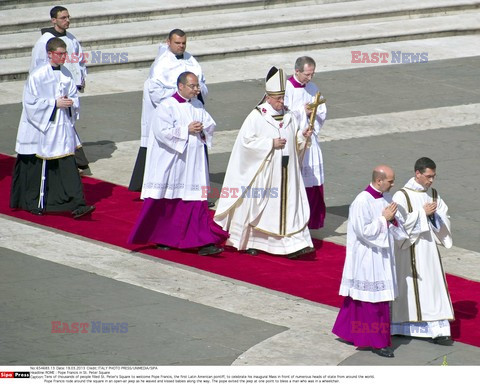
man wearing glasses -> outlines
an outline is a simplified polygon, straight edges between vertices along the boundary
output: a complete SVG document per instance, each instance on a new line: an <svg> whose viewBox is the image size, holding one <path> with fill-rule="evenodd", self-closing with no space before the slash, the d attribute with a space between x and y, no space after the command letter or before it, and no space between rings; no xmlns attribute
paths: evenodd
<svg viewBox="0 0 480 384"><path fill-rule="evenodd" d="M87 73L86 62L82 48L79 42L74 35L66 31L70 26L70 16L68 10L61 6L54 6L50 12L51 20L53 27L41 29L42 36L36 43L32 51L32 59L30 72L37 66L48 62L48 58L46 52L45 47L48 40L54 37L59 37L66 43L68 58L64 65L70 72L79 92L83 92L85 85L85 81Z"/></svg>
<svg viewBox="0 0 480 384"><path fill-rule="evenodd" d="M426 338L431 338L434 343L442 345L452 345L449 321L454 321L454 315L440 255L437 244L442 245L446 248L452 248L452 238L447 205L432 186L436 175L436 163L428 157L422 157L416 161L414 168L415 176L410 179L401 190L395 193L393 199L398 205L398 210L403 217L409 238L398 244L395 254L397 269L399 294L392 306L392 334Z"/></svg>
<svg viewBox="0 0 480 384"><path fill-rule="evenodd" d="M201 88L197 76L191 72L184 72L177 79L177 92L160 102L151 117L151 128L148 144L144 180L141 197L144 201L141 213L128 240L132 244L155 243L160 250L179 249L198 249L198 255L214 255L224 251L219 245L229 236L211 219L204 190L209 187L208 165L204 145L211 146L215 123L197 98Z"/></svg>
<svg viewBox="0 0 480 384"><path fill-rule="evenodd" d="M29 76L24 88L23 107L16 143L17 159L12 184L10 207L27 210L36 215L42 215L48 212L56 212L71 211L73 218L79 218L94 211L96 207L86 205L81 179L77 169L74 152L81 145L74 126L78 114L79 104L76 85L63 65L67 55L66 44L62 39L54 37L47 42L46 49L49 62L36 67Z"/></svg>
<svg viewBox="0 0 480 384"><path fill-rule="evenodd" d="M133 191L140 191L142 188L145 165L146 151L149 133L149 124L154 111L161 101L172 96L176 92L177 86L177 79L180 74L188 71L194 73L199 80L200 92L195 97L203 103L208 92L203 73L199 63L190 53L186 52L187 35L180 29L175 29L170 32L165 45L160 46L160 53L152 64L150 68L149 76L144 85L142 105L141 128L141 142L135 165L129 186L129 189Z"/></svg>
<svg viewBox="0 0 480 384"><path fill-rule="evenodd" d="M70 16L68 11L65 7L59 6L54 6L50 12L51 22L53 27L41 29L42 35L33 47L32 54L32 59L30 69L30 73L39 65L48 63L48 59L45 48L47 41L54 37L58 37L66 43L67 49L67 58L63 67L67 69L73 79L78 91L83 93L85 88L85 82L87 74L86 61L81 45L74 35L66 31L70 26ZM75 153L75 157L80 173L86 175L91 174L89 167L89 162L81 146Z"/></svg>

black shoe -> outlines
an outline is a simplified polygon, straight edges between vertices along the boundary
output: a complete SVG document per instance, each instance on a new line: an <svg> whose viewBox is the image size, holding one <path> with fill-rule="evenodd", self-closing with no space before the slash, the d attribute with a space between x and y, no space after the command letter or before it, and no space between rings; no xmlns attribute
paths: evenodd
<svg viewBox="0 0 480 384"><path fill-rule="evenodd" d="M298 259L299 257L299 256L315 252L315 248L311 247L307 247L305 248L287 255L286 257L289 259Z"/></svg>
<svg viewBox="0 0 480 384"><path fill-rule="evenodd" d="M388 348L373 349L372 352L382 357L391 358L395 357L392 349L387 347Z"/></svg>
<svg viewBox="0 0 480 384"><path fill-rule="evenodd" d="M299 252L299 251L289 254L287 254L286 257L287 258L291 260L293 260L298 259L300 255Z"/></svg>
<svg viewBox="0 0 480 384"><path fill-rule="evenodd" d="M34 209L29 212L34 215L40 216L44 215L44 211L42 209L36 208L38 209Z"/></svg>
<svg viewBox="0 0 480 384"><path fill-rule="evenodd" d="M72 211L73 218L76 219L88 214L92 213L95 210L95 206L82 206Z"/></svg>
<svg viewBox="0 0 480 384"><path fill-rule="evenodd" d="M201 247L198 252L199 255L204 256L219 254L219 253L223 252L224 249L222 247L218 247L214 245L206 245L208 246Z"/></svg>
<svg viewBox="0 0 480 384"><path fill-rule="evenodd" d="M453 343L453 341L450 336L439 336L434 338L433 337L432 342L435 344L446 346L451 346Z"/></svg>
<svg viewBox="0 0 480 384"><path fill-rule="evenodd" d="M259 250L252 248L250 248L246 250L246 253L252 256L257 256L259 252L257 251Z"/></svg>
<svg viewBox="0 0 480 384"><path fill-rule="evenodd" d="M91 176L92 174L92 173L89 167L88 166L85 168L78 168L78 169L80 176Z"/></svg>
<svg viewBox="0 0 480 384"><path fill-rule="evenodd" d="M166 251L171 250L171 247L161 244L157 244L156 247L156 249L163 250L161 251Z"/></svg>

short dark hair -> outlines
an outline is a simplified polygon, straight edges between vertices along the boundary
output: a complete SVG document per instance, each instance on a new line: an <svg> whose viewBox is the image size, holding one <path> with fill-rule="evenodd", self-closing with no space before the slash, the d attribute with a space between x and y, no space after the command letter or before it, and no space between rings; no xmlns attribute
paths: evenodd
<svg viewBox="0 0 480 384"><path fill-rule="evenodd" d="M316 67L316 63L315 63L314 59L308 56L301 56L296 59L295 66L295 70L297 70L301 72L305 71L304 70L305 65Z"/></svg>
<svg viewBox="0 0 480 384"><path fill-rule="evenodd" d="M186 35L186 34L183 30L179 29L174 29L169 33L168 38L169 41L173 36L174 35L178 35L176 36L182 37Z"/></svg>
<svg viewBox="0 0 480 384"><path fill-rule="evenodd" d="M180 74L177 79L177 87L181 84L186 85L187 83L187 78L189 75L193 75L196 76L194 73L187 71Z"/></svg>
<svg viewBox="0 0 480 384"><path fill-rule="evenodd" d="M53 18L57 18L57 16L59 12L68 11L67 8L66 8L62 6L54 6L50 11L50 17Z"/></svg>
<svg viewBox="0 0 480 384"><path fill-rule="evenodd" d="M423 174L427 168L434 170L436 169L436 165L434 161L431 159L427 157L424 157L420 158L415 162L414 169L415 172L418 171Z"/></svg>
<svg viewBox="0 0 480 384"><path fill-rule="evenodd" d="M61 47L65 49L66 51L67 47L66 44L62 39L57 37L53 37L47 41L46 47L46 51L49 52L53 52L57 50L57 49Z"/></svg>

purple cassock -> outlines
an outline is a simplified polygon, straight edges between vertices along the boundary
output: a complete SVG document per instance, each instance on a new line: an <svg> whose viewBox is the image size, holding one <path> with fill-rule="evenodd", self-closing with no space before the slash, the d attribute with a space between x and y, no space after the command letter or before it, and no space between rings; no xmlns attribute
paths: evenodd
<svg viewBox="0 0 480 384"><path fill-rule="evenodd" d="M335 322L332 332L342 339L349 342L358 347L363 347L384 348L391 345L390 328L390 315L389 302L383 302L373 303L354 300L350 297L346 297Z"/></svg>
<svg viewBox="0 0 480 384"><path fill-rule="evenodd" d="M128 244L140 244L153 243L165 245L173 248L184 249L195 248L205 246L211 244L222 244L228 237L228 233L215 223L209 212L207 201L185 201L181 199L160 199L146 198L144 202L140 215L128 239Z"/></svg>
<svg viewBox="0 0 480 384"><path fill-rule="evenodd" d="M372 303L355 300L350 297L345 297L343 304L339 312L332 330L334 334L358 347L385 348L391 346L390 327L390 301ZM373 189L370 185L365 189L369 193L376 199L383 197L382 193Z"/></svg>
<svg viewBox="0 0 480 384"><path fill-rule="evenodd" d="M323 227L326 213L326 207L324 199L324 191L323 184L319 186L314 186L305 188L310 208L310 219L308 225L309 229L319 229Z"/></svg>

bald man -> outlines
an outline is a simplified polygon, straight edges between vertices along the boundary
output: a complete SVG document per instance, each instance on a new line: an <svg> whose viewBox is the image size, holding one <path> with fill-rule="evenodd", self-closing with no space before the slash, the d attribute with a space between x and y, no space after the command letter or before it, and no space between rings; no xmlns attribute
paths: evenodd
<svg viewBox="0 0 480 384"><path fill-rule="evenodd" d="M389 166L379 165L372 171L372 180L369 186L356 197L350 207L348 220L346 257L339 294L345 298L332 331L336 335L358 347L371 347L376 354L385 357L394 357L391 347L390 326L390 302L394 300L397 295L397 288L394 253L394 239L405 239L407 235L404 230L401 220L397 215L397 204L392 201L392 196L388 193L395 183L395 173Z"/></svg>

